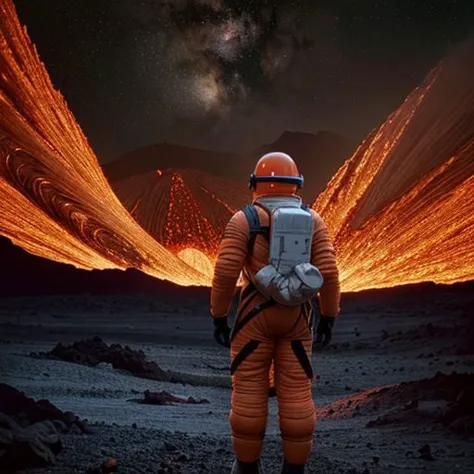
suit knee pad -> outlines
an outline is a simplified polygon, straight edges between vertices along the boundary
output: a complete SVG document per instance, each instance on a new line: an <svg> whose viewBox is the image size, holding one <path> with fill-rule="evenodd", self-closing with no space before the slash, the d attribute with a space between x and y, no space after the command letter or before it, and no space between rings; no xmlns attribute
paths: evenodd
<svg viewBox="0 0 474 474"><path fill-rule="evenodd" d="M303 441L312 440L313 436L316 426L316 417L314 413L310 416L307 416L303 418L298 419L282 417L280 419L280 427L282 438L292 441Z"/></svg>

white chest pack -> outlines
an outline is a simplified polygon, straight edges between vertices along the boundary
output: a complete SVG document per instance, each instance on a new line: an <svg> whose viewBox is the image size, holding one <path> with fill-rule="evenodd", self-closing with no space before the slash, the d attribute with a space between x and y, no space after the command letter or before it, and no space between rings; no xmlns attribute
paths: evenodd
<svg viewBox="0 0 474 474"><path fill-rule="evenodd" d="M269 258L268 265L262 268L253 278L253 282L258 290L268 298L272 298L279 303L288 306L296 306L304 303L316 295L323 284L323 277L317 268L311 264L311 248L314 226L312 213L306 207L302 206L301 199L297 197L264 197L243 209L249 223L251 239L258 233L268 235L269 245ZM258 214L254 206L260 206L269 214L270 224L268 228L261 227Z"/></svg>

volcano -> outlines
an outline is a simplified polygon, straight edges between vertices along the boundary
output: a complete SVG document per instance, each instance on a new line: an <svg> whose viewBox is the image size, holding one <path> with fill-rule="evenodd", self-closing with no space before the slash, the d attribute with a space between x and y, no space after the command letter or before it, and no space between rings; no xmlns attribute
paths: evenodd
<svg viewBox="0 0 474 474"><path fill-rule="evenodd" d="M240 156L236 154L201 150L165 143L161 143L137 149L126 154L114 161L102 165L105 175L111 183L149 172L153 172L158 168L162 169L173 168L192 170L199 164L199 170L235 181L245 187L249 176L261 156L271 151L281 151L289 154L295 158L301 173L305 176L307 185L301 192L306 202L312 203L344 162L356 148L357 144L353 141L342 136L326 131L315 134L307 133L286 131L274 142L261 146L249 153Z"/></svg>
<svg viewBox="0 0 474 474"><path fill-rule="evenodd" d="M162 245L176 253L188 248L193 248L203 252L212 258L216 256L220 240L226 225L233 214L245 205L249 198L249 190L229 180L200 171L188 169L179 170L168 169L163 171L159 170L137 175L127 179L114 182L113 189L121 201L138 223Z"/></svg>
<svg viewBox="0 0 474 474"><path fill-rule="evenodd" d="M102 165L103 170L105 175L110 182L120 181L137 175L141 175L149 172L153 172L157 169L166 169L170 168L183 169L194 169L198 163L201 170L214 174L222 174L222 176L233 177L232 173L238 169L239 159L238 155L230 153L222 153L198 149L166 143L159 143L149 146L141 147L123 155L115 160ZM215 173L221 168L222 173Z"/></svg>

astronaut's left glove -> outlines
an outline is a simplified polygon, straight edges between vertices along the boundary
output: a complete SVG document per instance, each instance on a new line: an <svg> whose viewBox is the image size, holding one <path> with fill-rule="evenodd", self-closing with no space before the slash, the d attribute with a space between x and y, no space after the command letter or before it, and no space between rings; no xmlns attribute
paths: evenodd
<svg viewBox="0 0 474 474"><path fill-rule="evenodd" d="M230 338L231 330L227 322L227 317L220 317L214 319L214 327L215 325L214 334L214 338L217 343L225 347L230 348Z"/></svg>
<svg viewBox="0 0 474 474"><path fill-rule="evenodd" d="M322 343L323 347L329 344L332 338L332 329L334 324L335 318L327 316L321 315L319 321L316 332L316 338L315 343Z"/></svg>

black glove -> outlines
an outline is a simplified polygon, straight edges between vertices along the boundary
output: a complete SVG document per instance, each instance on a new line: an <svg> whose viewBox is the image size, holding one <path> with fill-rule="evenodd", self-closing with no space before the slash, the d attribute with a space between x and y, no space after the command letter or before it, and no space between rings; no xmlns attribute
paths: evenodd
<svg viewBox="0 0 474 474"><path fill-rule="evenodd" d="M335 318L321 315L319 321L316 332L316 338L315 343L322 343L323 347L329 344L332 338L332 329L334 324Z"/></svg>
<svg viewBox="0 0 474 474"><path fill-rule="evenodd" d="M220 317L214 319L214 327L215 325L214 334L214 338L217 343L225 347L230 348L230 338L231 330L227 322L227 317Z"/></svg>

